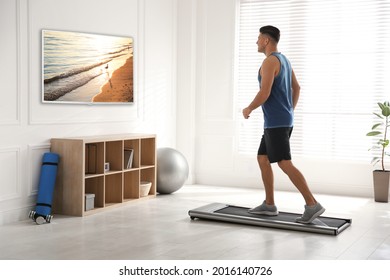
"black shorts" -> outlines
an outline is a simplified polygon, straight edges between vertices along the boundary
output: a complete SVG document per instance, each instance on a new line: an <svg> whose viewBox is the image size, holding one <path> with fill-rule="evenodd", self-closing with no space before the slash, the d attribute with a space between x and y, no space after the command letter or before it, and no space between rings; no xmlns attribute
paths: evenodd
<svg viewBox="0 0 390 280"><path fill-rule="evenodd" d="M258 151L258 155L267 155L269 160L271 163L278 162L284 160L291 160L290 141L289 141L293 128L291 127L281 127L277 128L268 128L264 129L264 131Z"/></svg>

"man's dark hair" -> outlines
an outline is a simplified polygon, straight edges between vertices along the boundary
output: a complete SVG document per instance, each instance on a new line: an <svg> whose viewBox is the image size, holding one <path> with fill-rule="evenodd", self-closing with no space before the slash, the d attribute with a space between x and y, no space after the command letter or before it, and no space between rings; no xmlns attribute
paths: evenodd
<svg viewBox="0 0 390 280"><path fill-rule="evenodd" d="M268 25L269 26L264 26L259 29L260 33L265 34L269 36L277 43L279 42L280 36L280 30L274 26Z"/></svg>

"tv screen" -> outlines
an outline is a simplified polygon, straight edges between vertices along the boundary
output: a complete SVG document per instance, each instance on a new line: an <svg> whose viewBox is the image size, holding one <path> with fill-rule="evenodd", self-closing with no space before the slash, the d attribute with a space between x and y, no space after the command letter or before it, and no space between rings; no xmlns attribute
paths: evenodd
<svg viewBox="0 0 390 280"><path fill-rule="evenodd" d="M42 102L47 103L103 104L128 104L134 102L133 81L133 37L123 37L74 32L47 30L42 30L42 61L43 65L42 70Z"/></svg>

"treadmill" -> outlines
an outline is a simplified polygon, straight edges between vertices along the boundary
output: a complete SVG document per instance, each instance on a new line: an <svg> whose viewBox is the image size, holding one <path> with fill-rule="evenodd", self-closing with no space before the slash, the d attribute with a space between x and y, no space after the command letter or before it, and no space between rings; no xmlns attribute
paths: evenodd
<svg viewBox="0 0 390 280"><path fill-rule="evenodd" d="M188 213L192 221L196 219L194 218L219 221L266 227L300 231L323 234L333 235L337 235L343 231L351 225L352 221L351 219L336 218L321 216L317 218L310 224L304 224L296 222L294 220L302 215L299 214L284 212L279 212L279 215L275 216L270 216L248 213L249 208L219 203L212 203L192 210L191 209Z"/></svg>

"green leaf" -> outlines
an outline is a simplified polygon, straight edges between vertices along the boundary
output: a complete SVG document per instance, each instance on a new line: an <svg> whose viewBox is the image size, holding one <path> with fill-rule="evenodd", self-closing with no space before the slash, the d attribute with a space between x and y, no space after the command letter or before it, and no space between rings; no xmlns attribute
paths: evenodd
<svg viewBox="0 0 390 280"><path fill-rule="evenodd" d="M383 104L386 106L390 106L390 102L389 101L385 101Z"/></svg>
<svg viewBox="0 0 390 280"><path fill-rule="evenodd" d="M378 131L372 131L368 133L367 132L366 136L374 136L382 134L382 132Z"/></svg>
<svg viewBox="0 0 390 280"><path fill-rule="evenodd" d="M377 102L379 103L377 103L381 110L382 110L385 105L381 103Z"/></svg>
<svg viewBox="0 0 390 280"><path fill-rule="evenodd" d="M377 113L373 113L373 114L382 119L383 119L383 117Z"/></svg>
<svg viewBox="0 0 390 280"><path fill-rule="evenodd" d="M386 106L385 105L382 109L382 115L386 117L390 116L390 107Z"/></svg>
<svg viewBox="0 0 390 280"><path fill-rule="evenodd" d="M382 125L384 124L382 123L378 123L374 125L373 124L372 130L373 130Z"/></svg>

